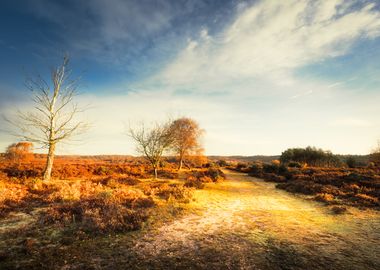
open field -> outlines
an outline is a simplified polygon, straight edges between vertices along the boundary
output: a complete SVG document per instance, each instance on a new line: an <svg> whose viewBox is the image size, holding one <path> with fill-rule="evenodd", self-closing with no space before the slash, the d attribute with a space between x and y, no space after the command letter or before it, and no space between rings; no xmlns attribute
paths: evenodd
<svg viewBox="0 0 380 270"><path fill-rule="evenodd" d="M336 205L317 202L304 195L295 195L276 188L275 184L241 173L224 170L227 178L223 180L221 172L215 179L217 169L197 169L193 171L186 170L179 173L170 168L162 171L160 180L149 179L149 171L141 160L128 158L129 161L113 161L80 159L68 161L57 160L57 170L62 163L73 171L91 167L96 169L82 177L71 176L64 180L54 179L48 182L43 182L32 177L8 177L4 171L6 166L2 162L1 200L2 212L0 224L0 268L7 269L215 269L379 269L380 213L372 207L360 208L356 206L345 205L345 212L338 214L333 210ZM109 172L98 175L99 170ZM114 168L111 174L110 167Z"/></svg>

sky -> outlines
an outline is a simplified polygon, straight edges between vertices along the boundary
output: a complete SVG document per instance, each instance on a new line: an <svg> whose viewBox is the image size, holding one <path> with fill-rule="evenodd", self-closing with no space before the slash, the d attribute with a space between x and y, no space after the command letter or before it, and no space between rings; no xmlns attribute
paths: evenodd
<svg viewBox="0 0 380 270"><path fill-rule="evenodd" d="M26 111L33 110L30 93L24 85L25 77L39 74L48 80L50 68L59 64L64 53L69 53L73 75L81 78L77 103L88 109L79 117L90 124L90 129L79 137L58 147L58 154L136 154L134 143L126 134L126 127L184 116L194 118L205 131L203 142L207 155L276 155L291 147L315 146L341 154L368 154L380 137L380 2L376 0L293 0L283 1L159 0L153 1L93 0L89 1L27 0L2 0L0 4L0 114L10 119L17 110ZM0 152L18 139L10 135L11 128L1 117L0 122Z"/></svg>

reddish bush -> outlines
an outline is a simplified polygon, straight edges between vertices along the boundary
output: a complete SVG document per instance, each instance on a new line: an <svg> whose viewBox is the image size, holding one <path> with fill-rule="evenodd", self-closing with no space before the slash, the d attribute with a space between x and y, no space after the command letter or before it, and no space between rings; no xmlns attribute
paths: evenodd
<svg viewBox="0 0 380 270"><path fill-rule="evenodd" d="M144 191L146 195L155 195L163 199L168 200L171 198L178 200L178 201L187 203L189 202L191 197L192 197L192 191L189 189L181 185L175 184L162 184L160 185L150 185L150 188Z"/></svg>
<svg viewBox="0 0 380 270"><path fill-rule="evenodd" d="M379 199L366 194L363 194L359 193L354 196L354 200L359 202L365 205L370 206L379 206Z"/></svg>
<svg viewBox="0 0 380 270"><path fill-rule="evenodd" d="M315 200L322 202L329 203L333 202L334 200L334 196L330 194L326 193L320 193L315 196Z"/></svg>
<svg viewBox="0 0 380 270"><path fill-rule="evenodd" d="M187 178L185 183L184 186L186 187L199 189L203 189L205 185L204 183L205 177L202 178L204 179L199 179L192 176L191 176ZM211 183L212 181L209 177L210 181Z"/></svg>
<svg viewBox="0 0 380 270"><path fill-rule="evenodd" d="M127 190L122 189L118 190L108 190L100 186L86 182L85 184L77 185L74 188L79 191L80 199L66 200L61 200L61 203L51 205L45 213L41 217L41 221L45 224L58 224L64 226L69 226L74 225L85 232L94 233L119 232L139 229L149 214L141 209L153 207L155 204L153 198L145 198L141 194Z"/></svg>
<svg viewBox="0 0 380 270"><path fill-rule="evenodd" d="M332 213L337 215L345 213L347 210L347 208L343 206L333 206L331 209L331 211Z"/></svg>

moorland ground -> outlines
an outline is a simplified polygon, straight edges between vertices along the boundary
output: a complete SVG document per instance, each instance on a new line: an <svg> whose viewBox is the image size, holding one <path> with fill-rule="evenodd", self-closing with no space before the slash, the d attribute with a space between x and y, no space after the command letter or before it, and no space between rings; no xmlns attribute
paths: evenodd
<svg viewBox="0 0 380 270"><path fill-rule="evenodd" d="M66 180L54 180L50 183L42 183L38 180L9 178L2 181L2 196L6 188L17 200L3 200L0 227L0 268L7 269L210 269L379 269L380 215L376 208L370 207L362 208L346 205L346 211L337 215L333 210L334 206L314 201L311 196L297 195L276 188L274 183L270 183L243 173L225 170L226 178L215 181L205 173L210 169L199 169L195 171L184 171L178 175L173 171L160 172L166 179L154 180L142 176L145 168L140 164L140 171L127 163L118 166L127 170L122 174L111 174L105 162L100 167L90 163L96 173L83 179L76 177ZM137 176L127 175L129 165Z"/></svg>

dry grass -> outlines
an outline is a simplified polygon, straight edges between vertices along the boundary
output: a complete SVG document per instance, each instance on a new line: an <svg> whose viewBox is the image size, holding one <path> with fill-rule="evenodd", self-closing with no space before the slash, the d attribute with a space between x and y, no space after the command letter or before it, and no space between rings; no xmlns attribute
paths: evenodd
<svg viewBox="0 0 380 270"><path fill-rule="evenodd" d="M35 177L41 174L43 159L35 158L31 164L14 164L10 162L2 162L0 168L0 217L5 217L12 212L28 213L37 209L41 209L38 213L38 224L43 226L50 225L61 229L95 234L114 233L140 229L147 220L153 209L162 201L176 201L180 203L188 203L192 196L193 189L178 183L169 183L169 181L153 181L146 179L147 165L139 159L115 160L105 160L81 159L77 158L71 159L66 158L57 160L54 172L55 179L45 182ZM160 176L164 176L168 179L178 178L178 173L171 168L175 165L167 164L167 168L160 171ZM58 176L64 180L57 179Z"/></svg>

